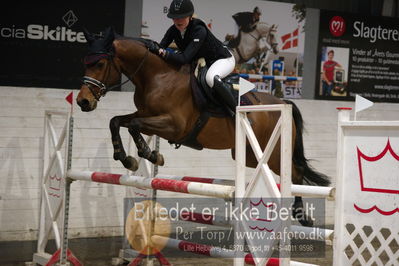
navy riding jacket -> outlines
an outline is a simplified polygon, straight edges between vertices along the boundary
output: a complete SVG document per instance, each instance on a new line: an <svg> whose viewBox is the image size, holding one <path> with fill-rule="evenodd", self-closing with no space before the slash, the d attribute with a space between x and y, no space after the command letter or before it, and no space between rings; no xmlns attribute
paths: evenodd
<svg viewBox="0 0 399 266"><path fill-rule="evenodd" d="M167 48L174 40L181 53L167 53L165 57L166 61L177 64L188 64L202 57L205 58L207 66L209 66L218 59L227 58L233 55L228 50L210 31L202 20L193 18L186 29L183 37L178 29L173 25L168 29L160 43L161 48Z"/></svg>

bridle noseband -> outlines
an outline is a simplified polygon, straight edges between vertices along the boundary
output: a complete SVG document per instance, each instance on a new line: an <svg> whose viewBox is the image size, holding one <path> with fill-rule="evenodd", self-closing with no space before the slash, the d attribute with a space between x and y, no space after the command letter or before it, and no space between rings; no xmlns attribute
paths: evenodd
<svg viewBox="0 0 399 266"><path fill-rule="evenodd" d="M140 70L148 56L149 50L147 49L145 54L142 59L139 65L131 77L130 77L125 81L118 84L113 85L109 87L104 83L94 78L87 76L83 76L82 81L89 89L92 94L97 101L100 101L100 98L106 95L107 92L112 90L117 87L119 87L125 84L131 80L137 73ZM100 53L102 54L107 58L108 62L111 62L114 67L119 73L119 74L123 74L122 73L116 66L113 59L114 57L114 53L110 52L106 53ZM110 64L107 64L106 76L105 80L108 79L110 73L111 67L110 69ZM100 89L96 92L93 87L93 86L94 86Z"/></svg>
<svg viewBox="0 0 399 266"><path fill-rule="evenodd" d="M112 89L110 88L108 89L106 85L96 79L92 78L88 76L84 76L82 79L82 82L88 87L90 91L97 101L101 100L100 99L100 97L105 96L108 91ZM98 92L94 91L92 85L93 85L99 88L99 90Z"/></svg>

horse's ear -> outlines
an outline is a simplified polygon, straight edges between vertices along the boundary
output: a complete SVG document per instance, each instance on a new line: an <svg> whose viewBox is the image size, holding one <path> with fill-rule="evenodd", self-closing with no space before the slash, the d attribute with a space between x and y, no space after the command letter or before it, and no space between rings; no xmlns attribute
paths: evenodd
<svg viewBox="0 0 399 266"><path fill-rule="evenodd" d="M112 45L113 42L115 38L115 32L113 28L114 27L107 27L104 32L104 39L106 46L111 45Z"/></svg>
<svg viewBox="0 0 399 266"><path fill-rule="evenodd" d="M85 28L83 28L83 32L86 39L89 44L93 42L95 39L93 35Z"/></svg>

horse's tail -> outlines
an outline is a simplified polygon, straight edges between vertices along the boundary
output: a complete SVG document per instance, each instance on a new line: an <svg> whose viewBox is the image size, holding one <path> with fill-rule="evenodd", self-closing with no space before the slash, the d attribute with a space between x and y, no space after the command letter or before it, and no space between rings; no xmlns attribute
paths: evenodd
<svg viewBox="0 0 399 266"><path fill-rule="evenodd" d="M295 103L289 100L285 100L285 102L292 105L293 109L293 117L296 129L296 135L293 154L293 162L295 166L303 175L303 177L306 181L308 183L312 185L327 186L331 183L329 179L325 174L320 173L316 171L308 164L308 160L304 154L303 137L303 133L304 123L299 108L295 104Z"/></svg>

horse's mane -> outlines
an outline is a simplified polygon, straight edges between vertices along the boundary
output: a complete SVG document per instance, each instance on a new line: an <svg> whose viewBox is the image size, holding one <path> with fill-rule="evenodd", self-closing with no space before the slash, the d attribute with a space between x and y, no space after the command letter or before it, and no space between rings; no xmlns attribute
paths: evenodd
<svg viewBox="0 0 399 266"><path fill-rule="evenodd" d="M150 45L148 44L155 42L154 40L138 37L133 37L125 36L117 34L116 33L115 39L120 40L130 40L137 41L147 47Z"/></svg>
<svg viewBox="0 0 399 266"><path fill-rule="evenodd" d="M126 40L135 41L144 46L145 47L149 47L151 43L156 43L159 45L156 41L153 40L140 37L133 37L116 34L115 36L115 40ZM164 60L159 57L158 57L162 62L168 65L172 68L185 73L189 73L190 71L189 63L186 67L186 65L178 66L171 64L168 63Z"/></svg>

